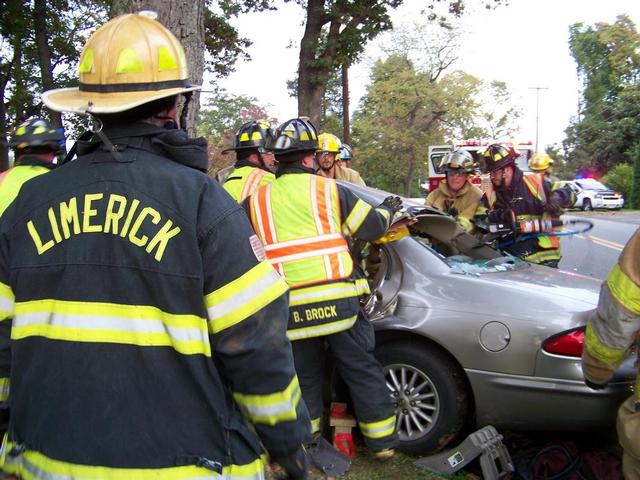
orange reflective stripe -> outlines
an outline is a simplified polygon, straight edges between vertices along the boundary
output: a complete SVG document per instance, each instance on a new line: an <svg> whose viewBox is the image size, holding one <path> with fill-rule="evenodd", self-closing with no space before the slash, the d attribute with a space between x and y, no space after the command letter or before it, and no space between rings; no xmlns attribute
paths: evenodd
<svg viewBox="0 0 640 480"><path fill-rule="evenodd" d="M271 260L286 256L297 255L315 251L322 249L336 247L346 247L343 239L340 234L333 234L316 237L307 238L278 243L265 246L265 251ZM300 258L307 258L310 256L315 256L318 254L314 253L311 255L300 256Z"/></svg>
<svg viewBox="0 0 640 480"><path fill-rule="evenodd" d="M271 206L271 184L267 184L265 188L259 189L257 194L252 197L253 210L255 214L259 235L263 239L263 243L267 245L272 244L277 242L277 235L273 220L273 216Z"/></svg>
<svg viewBox="0 0 640 480"><path fill-rule="evenodd" d="M523 176L524 183L528 188L534 197L546 204L546 195L544 191L543 180L537 176L539 174L529 174Z"/></svg>
<svg viewBox="0 0 640 480"><path fill-rule="evenodd" d="M332 195L334 186L333 182L318 176L313 176L311 179L311 187L310 192L316 227L319 236L328 233L336 233L337 229L334 214L334 208ZM339 254L346 249L342 248L341 249L324 255L323 261L327 280L331 280L344 277L344 268ZM346 246L344 240L341 243ZM325 248L324 252L329 252ZM319 255L318 250L315 255Z"/></svg>
<svg viewBox="0 0 640 480"><path fill-rule="evenodd" d="M258 168L254 168L248 175L245 180L241 194L240 201L255 193L259 187L263 177L268 173Z"/></svg>

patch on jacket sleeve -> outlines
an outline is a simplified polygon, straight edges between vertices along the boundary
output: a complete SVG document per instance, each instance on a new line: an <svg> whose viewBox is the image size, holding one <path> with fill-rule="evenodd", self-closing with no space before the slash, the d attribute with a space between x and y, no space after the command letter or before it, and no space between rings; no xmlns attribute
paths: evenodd
<svg viewBox="0 0 640 480"><path fill-rule="evenodd" d="M258 237L254 233L249 239L250 244L253 251L258 261L262 261L266 259L266 254L262 243Z"/></svg>

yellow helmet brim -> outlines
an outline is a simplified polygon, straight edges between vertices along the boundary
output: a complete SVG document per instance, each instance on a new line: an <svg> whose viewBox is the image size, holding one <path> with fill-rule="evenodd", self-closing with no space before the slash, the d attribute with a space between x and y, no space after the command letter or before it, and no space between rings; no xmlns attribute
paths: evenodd
<svg viewBox="0 0 640 480"><path fill-rule="evenodd" d="M106 93L80 91L79 88L65 88L50 90L42 94L43 101L48 108L60 112L89 113L119 113L159 99L201 89L201 86L193 85L189 87L182 87L151 91L112 92Z"/></svg>

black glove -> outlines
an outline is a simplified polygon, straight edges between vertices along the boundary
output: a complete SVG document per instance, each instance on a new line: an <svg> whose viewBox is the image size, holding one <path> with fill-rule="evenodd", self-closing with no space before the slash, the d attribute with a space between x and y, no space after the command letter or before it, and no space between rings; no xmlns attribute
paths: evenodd
<svg viewBox="0 0 640 480"><path fill-rule="evenodd" d="M285 457L277 458L273 459L287 472L287 479L292 480L305 480L308 478L309 468L309 458L307 453L303 446L299 446L301 447L293 453Z"/></svg>
<svg viewBox="0 0 640 480"><path fill-rule="evenodd" d="M504 210L493 210L489 212L488 217L490 223L501 223L510 226L514 223L514 215L511 209L506 209Z"/></svg>
<svg viewBox="0 0 640 480"><path fill-rule="evenodd" d="M457 217L459 213L458 209L454 208L450 208L447 213L452 216L455 217Z"/></svg>
<svg viewBox="0 0 640 480"><path fill-rule="evenodd" d="M384 200L380 206L386 208L393 214L401 210L402 206L402 201L400 197L396 196L387 196Z"/></svg>
<svg viewBox="0 0 640 480"><path fill-rule="evenodd" d="M590 389L598 391L603 389L606 388L607 384L600 384L592 382L586 378L585 377L584 382Z"/></svg>
<svg viewBox="0 0 640 480"><path fill-rule="evenodd" d="M561 200L558 195L552 194L549 198L546 205L546 210L551 216L558 217L564 212L562 207Z"/></svg>

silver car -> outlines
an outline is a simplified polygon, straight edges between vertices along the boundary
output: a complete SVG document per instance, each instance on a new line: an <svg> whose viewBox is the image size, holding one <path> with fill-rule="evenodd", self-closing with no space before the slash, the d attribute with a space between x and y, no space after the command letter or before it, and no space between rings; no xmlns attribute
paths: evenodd
<svg viewBox="0 0 640 480"><path fill-rule="evenodd" d="M363 265L367 265L373 293L369 303L370 317L376 331L376 355L385 369L388 386L396 408L402 450L409 453L422 454L442 448L454 440L466 425L528 430L582 430L613 426L617 407L630 394L635 376L632 357L627 359L606 389L595 392L584 385L580 359L587 313L597 305L600 283L588 277L530 264L504 255L480 242L460 229L452 217L407 201L404 205L418 217L418 222L410 228L411 234L397 241L365 249ZM388 193L349 185L357 195L373 204L379 204Z"/></svg>

